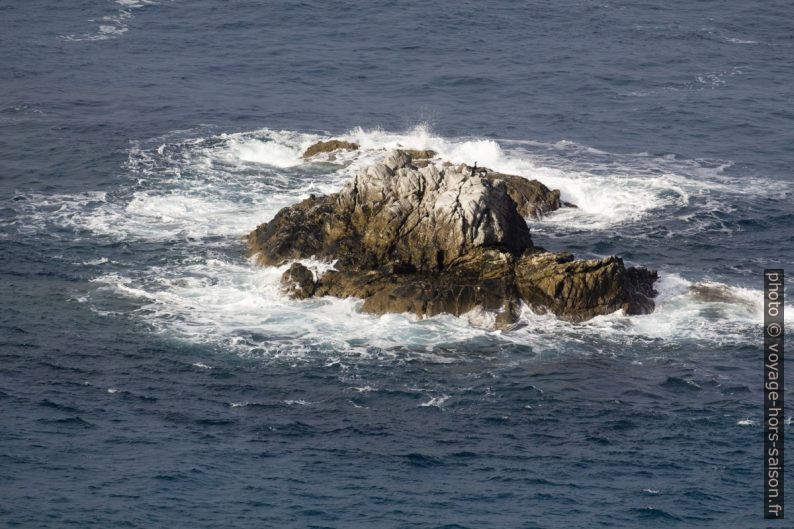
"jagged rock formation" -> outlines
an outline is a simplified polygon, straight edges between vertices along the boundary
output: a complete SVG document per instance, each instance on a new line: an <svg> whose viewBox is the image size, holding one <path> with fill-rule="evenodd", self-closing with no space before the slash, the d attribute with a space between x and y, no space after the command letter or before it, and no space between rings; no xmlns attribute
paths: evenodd
<svg viewBox="0 0 794 529"><path fill-rule="evenodd" d="M313 274L300 263L293 263L282 279L286 291L295 298L318 296L356 297L364 299L362 310L370 313L409 312L428 317L440 313L463 314L477 308L496 312L497 325L505 328L517 320L521 300L538 312L551 312L566 320L579 321L623 309L628 315L652 312L656 273L643 268L626 268L619 257L575 261L570 253L551 253L534 246L524 216L536 216L563 206L557 190L551 191L539 182L465 166L427 164L418 168L407 151L394 151L381 163L365 167L337 194L310 198L280 211L272 221L258 226L247 238L250 251L262 265L271 266L306 258L336 260L335 268L315 280Z"/></svg>

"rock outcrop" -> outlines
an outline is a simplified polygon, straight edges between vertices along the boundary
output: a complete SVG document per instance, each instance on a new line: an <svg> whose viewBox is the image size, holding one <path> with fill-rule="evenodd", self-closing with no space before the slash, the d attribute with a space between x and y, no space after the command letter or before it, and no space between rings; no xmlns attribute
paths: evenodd
<svg viewBox="0 0 794 529"><path fill-rule="evenodd" d="M487 178L503 180L507 185L509 195L516 204L519 214L525 218L541 219L544 214L558 209L562 207L575 207L574 205L561 200L559 190L552 190L537 180L531 180L515 175L490 172L486 170L482 175Z"/></svg>
<svg viewBox="0 0 794 529"><path fill-rule="evenodd" d="M358 144L341 140L330 140L326 141L321 141L314 144L307 148L302 157L306 159L321 153L331 153L338 150L343 150L347 151L358 150Z"/></svg>
<svg viewBox="0 0 794 529"><path fill-rule="evenodd" d="M571 254L549 252L534 246L524 217L535 217L564 206L557 190L550 190L539 182L465 166L427 164L418 168L408 151L393 151L383 162L363 168L338 194L310 198L282 210L269 222L261 225L247 236L249 249L261 265L274 266L305 258L335 261L334 268L317 279L304 265L294 262L281 279L287 294L300 299L313 296L357 297L363 299L362 311L373 313L410 312L424 317L442 313L460 315L478 308L495 313L497 325L504 328L518 320L521 301L537 312L550 312L565 320L580 321L619 310L631 315L652 312L656 273L643 268L627 268L619 257L576 261Z"/></svg>

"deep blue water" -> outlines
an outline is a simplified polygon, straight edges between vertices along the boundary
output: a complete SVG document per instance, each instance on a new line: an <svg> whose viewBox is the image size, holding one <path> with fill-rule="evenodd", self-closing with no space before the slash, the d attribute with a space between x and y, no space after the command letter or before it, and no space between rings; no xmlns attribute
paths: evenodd
<svg viewBox="0 0 794 529"><path fill-rule="evenodd" d="M59 2L0 2L0 525L23 527L524 527L762 527L761 273L764 267L794 268L794 69L794 20L789 2L313 2L91 0ZM530 224L536 243L586 256L620 254L630 262L658 268L662 277L657 312L645 317L611 316L576 325L526 313L526 327L510 334L489 332L475 319L443 317L420 321L397 315L379 318L357 314L355 300L288 301L277 290L279 270L257 269L246 259L240 237L307 193L333 191L359 167L396 145L434 148L446 157L539 178L580 207ZM302 163L298 155L310 142L335 135L357 140L363 153L330 163ZM704 302L689 289L698 284L724 292L732 302Z"/></svg>

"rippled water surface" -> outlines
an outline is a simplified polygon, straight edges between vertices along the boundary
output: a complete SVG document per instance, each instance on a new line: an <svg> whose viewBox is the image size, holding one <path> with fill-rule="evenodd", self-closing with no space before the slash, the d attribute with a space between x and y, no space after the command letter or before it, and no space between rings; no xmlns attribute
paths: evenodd
<svg viewBox="0 0 794 529"><path fill-rule="evenodd" d="M720 527L761 527L761 270L794 266L794 134L793 24L787 2L560 2L552 3L300 2L97 0L53 4L35 1L0 4L0 435L0 523L24 527ZM336 191L355 171L396 147L435 149L443 158L539 179L579 206L529 223L536 244L586 257L613 255L660 270L658 309L648 316L609 315L576 325L524 311L522 328L509 333L488 331L482 315L427 318L359 315L357 300L288 300L277 289L282 269L257 268L247 259L241 237L284 207L310 195ZM361 151L307 163L299 156L310 143L333 137L356 141ZM703 299L692 286L720 291L720 302Z"/></svg>

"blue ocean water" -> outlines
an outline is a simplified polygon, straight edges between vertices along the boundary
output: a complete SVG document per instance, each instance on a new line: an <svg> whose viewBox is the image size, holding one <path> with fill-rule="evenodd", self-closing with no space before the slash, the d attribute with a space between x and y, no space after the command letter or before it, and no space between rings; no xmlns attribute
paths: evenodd
<svg viewBox="0 0 794 529"><path fill-rule="evenodd" d="M766 267L794 268L794 110L794 26L789 2L316 2L92 0L58 2L0 2L0 523L14 527L523 527L762 527L761 271ZM358 168L395 146L436 149L446 158L538 178L579 206L530 224L536 244L586 257L619 254L632 263L657 267L661 277L657 312L643 317L605 316L579 325L525 312L525 328L506 334L488 331L480 315L428 319L358 314L356 300L287 301L278 291L279 270L257 268L248 261L240 236L307 194L334 191ZM330 163L303 163L299 153L313 141L333 136L356 140L363 149ZM697 295L705 289L721 293L718 302Z"/></svg>

